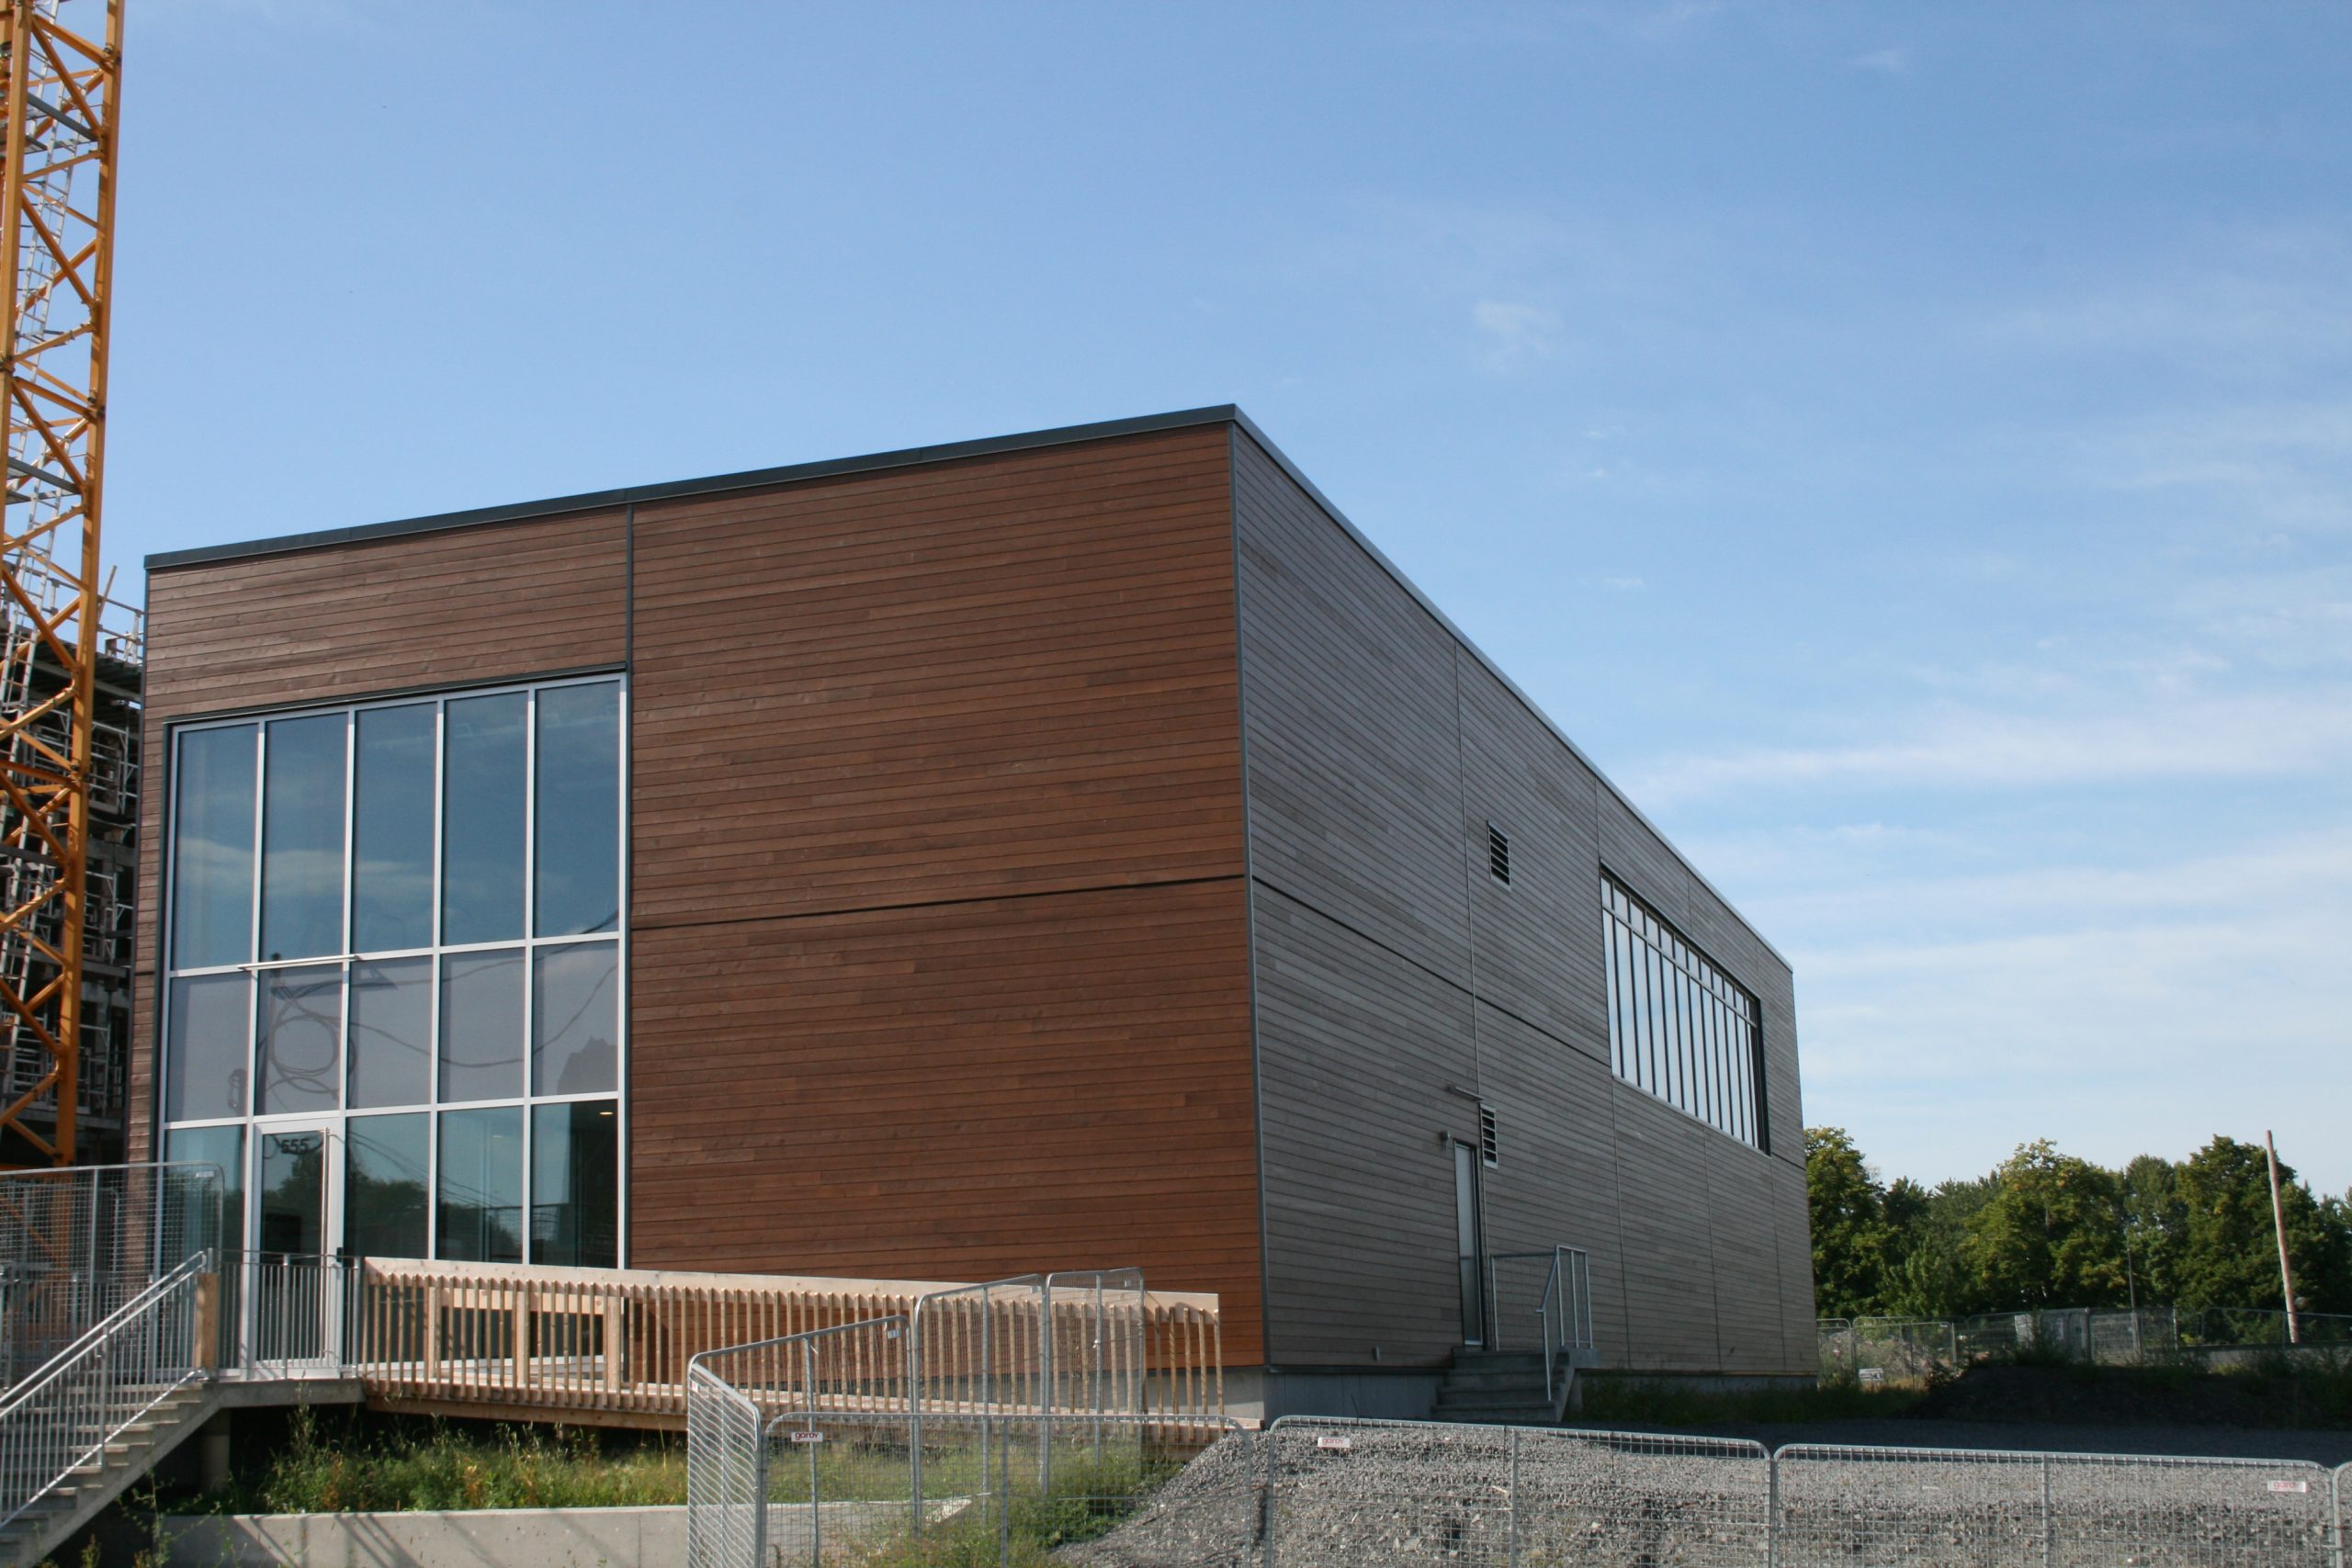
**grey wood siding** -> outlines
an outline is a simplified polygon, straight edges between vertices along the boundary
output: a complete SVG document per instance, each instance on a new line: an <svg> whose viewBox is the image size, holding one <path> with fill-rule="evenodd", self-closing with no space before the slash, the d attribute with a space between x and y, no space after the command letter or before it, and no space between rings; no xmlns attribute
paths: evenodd
<svg viewBox="0 0 2352 1568"><path fill-rule="evenodd" d="M1451 1136L1476 1137L1477 1095L1499 1119L1501 1162L1486 1175L1487 1247L1494 1253L1574 1244L1593 1258L1596 1325L1607 1366L1675 1372L1809 1373L1814 1346L1792 986L1786 965L1569 746L1267 452L1237 431L1234 487L1267 1239L1269 1360L1277 1366L1368 1365L1375 1343L1389 1366L1441 1363L1459 1340ZM1611 1069L1598 883L1605 864L1758 996L1763 1010L1770 1153L1730 1139L1615 1077ZM1487 874L1487 823L1509 834L1513 875L1506 887Z"/></svg>

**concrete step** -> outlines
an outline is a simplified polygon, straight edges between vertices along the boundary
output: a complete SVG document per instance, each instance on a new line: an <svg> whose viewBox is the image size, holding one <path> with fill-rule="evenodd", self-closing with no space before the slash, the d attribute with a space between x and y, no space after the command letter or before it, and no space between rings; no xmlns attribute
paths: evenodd
<svg viewBox="0 0 2352 1568"><path fill-rule="evenodd" d="M1447 1374L1442 1382L1443 1387L1453 1389L1544 1389L1545 1378L1539 1367L1532 1375L1522 1370L1456 1370Z"/></svg>
<svg viewBox="0 0 2352 1568"><path fill-rule="evenodd" d="M1493 1351L1472 1349L1457 1349L1453 1356L1453 1367L1464 1370L1533 1369L1540 1373L1544 1364L1542 1351Z"/></svg>

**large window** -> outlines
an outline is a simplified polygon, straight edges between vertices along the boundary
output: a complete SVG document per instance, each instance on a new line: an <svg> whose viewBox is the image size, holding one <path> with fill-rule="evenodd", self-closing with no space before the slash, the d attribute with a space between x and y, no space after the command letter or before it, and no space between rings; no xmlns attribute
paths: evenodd
<svg viewBox="0 0 2352 1568"><path fill-rule="evenodd" d="M1763 1147L1766 1129L1758 1097L1760 1047L1759 1011L1755 998L1622 884L1604 872L1601 880L1612 1064L1619 1077L1732 1136Z"/></svg>
<svg viewBox="0 0 2352 1568"><path fill-rule="evenodd" d="M232 1192L260 1191L284 1174L245 1166L320 1133L327 1244L353 1253L611 1267L619 1263L623 1035L621 688L608 677L180 728L174 732L162 1096L169 1155L226 1161Z"/></svg>

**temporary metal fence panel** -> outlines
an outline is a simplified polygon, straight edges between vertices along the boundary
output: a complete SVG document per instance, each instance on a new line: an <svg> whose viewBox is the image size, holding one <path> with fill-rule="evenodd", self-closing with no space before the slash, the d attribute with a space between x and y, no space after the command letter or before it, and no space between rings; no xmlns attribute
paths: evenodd
<svg viewBox="0 0 2352 1568"><path fill-rule="evenodd" d="M1911 1381L1924 1378L1934 1369L1956 1364L1959 1358L1956 1325L1949 1320L1909 1318L1860 1317L1851 1321L1853 1374L1866 1382L1880 1378L1895 1381Z"/></svg>
<svg viewBox="0 0 2352 1568"><path fill-rule="evenodd" d="M220 1245L223 1180L217 1166L186 1163L71 1168L0 1173L0 1343L1 1374L13 1384L191 1257Z"/></svg>
<svg viewBox="0 0 2352 1568"><path fill-rule="evenodd" d="M95 1465L109 1442L175 1392L201 1379L210 1356L199 1334L207 1258L192 1258L126 1303L11 1393L0 1408L0 1527L14 1520L85 1466Z"/></svg>
<svg viewBox="0 0 2352 1568"><path fill-rule="evenodd" d="M1771 1510L1770 1462L1764 1448L1752 1442L1624 1433L1290 1416L1276 1421L1268 1435L1266 1562L1290 1568L1350 1568L1362 1562L1450 1562L1512 1567L1521 1563L1747 1565L1764 1562Z"/></svg>
<svg viewBox="0 0 2352 1568"><path fill-rule="evenodd" d="M1763 1561L1771 1518L1771 1471L1765 1449L1755 1442L1617 1432L1529 1429L1518 1432L1511 1493L1516 1511L1516 1563L1567 1562L1600 1565L1674 1563L1685 1568L1745 1568Z"/></svg>
<svg viewBox="0 0 2352 1568"><path fill-rule="evenodd" d="M769 1568L809 1568L852 1557L968 1564L1099 1560L1130 1568L1191 1568L1258 1534L1261 1475L1252 1444L1229 1423L1170 1422L1141 1415L1041 1413L927 1415L919 1425L908 1415L786 1411L768 1423L766 1547ZM1213 1463L1186 1468L1204 1450L1217 1450Z"/></svg>
<svg viewBox="0 0 2352 1568"><path fill-rule="evenodd" d="M2330 1568L2333 1549L2325 1471L2296 1462L1795 1445L1775 1454L1775 1568L1851 1568L1858 1563L1910 1568L2109 1568L2120 1562L2195 1568L2258 1563L2284 1568Z"/></svg>
<svg viewBox="0 0 2352 1568"><path fill-rule="evenodd" d="M687 1568L765 1568L764 1418L758 1406L695 1357L686 1371L687 1486Z"/></svg>

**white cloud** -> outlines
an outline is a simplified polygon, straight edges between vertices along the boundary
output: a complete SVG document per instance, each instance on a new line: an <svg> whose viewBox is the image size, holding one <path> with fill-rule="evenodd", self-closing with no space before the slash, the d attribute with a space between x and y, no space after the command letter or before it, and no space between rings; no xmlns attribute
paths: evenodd
<svg viewBox="0 0 2352 1568"><path fill-rule="evenodd" d="M1487 343L1485 359L1490 369L1506 369L1532 359L1548 358L1556 351L1562 340L1562 321L1555 311L1534 304L1487 299L1477 302L1473 309L1473 320Z"/></svg>
<svg viewBox="0 0 2352 1568"><path fill-rule="evenodd" d="M1891 75L1907 74L1910 68L1910 51L1906 46L1894 45L1857 56L1848 62L1854 69L1875 72Z"/></svg>
<svg viewBox="0 0 2352 1568"><path fill-rule="evenodd" d="M1631 794L1643 801L1676 802L1737 790L1835 784L2006 790L2135 780L2267 776L2300 773L2352 761L2352 692L2315 690L2290 696L2199 698L2144 705L2137 711L2027 715L1968 709L1952 710L1903 734L1822 747L1768 748L1670 759L1632 773Z"/></svg>

